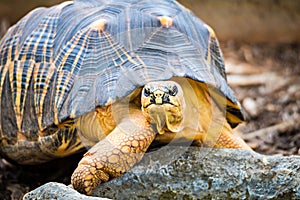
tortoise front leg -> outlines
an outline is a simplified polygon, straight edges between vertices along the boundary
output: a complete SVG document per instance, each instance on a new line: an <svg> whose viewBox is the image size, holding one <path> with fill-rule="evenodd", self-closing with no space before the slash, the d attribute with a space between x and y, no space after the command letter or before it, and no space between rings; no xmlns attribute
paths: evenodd
<svg viewBox="0 0 300 200"><path fill-rule="evenodd" d="M71 178L71 182L75 189L82 193L91 194L93 189L94 189L101 183L117 177L129 170L134 164L140 161L147 149L154 139L156 134L154 130L144 117L140 110L136 110L131 113L130 118L124 118L121 122L105 139L100 141L87 152L79 163Z"/></svg>
<svg viewBox="0 0 300 200"><path fill-rule="evenodd" d="M227 128L225 125L219 134L220 135L214 135L219 137L215 138L214 145L210 145L216 148L234 148L243 149L252 150L245 142L244 140L237 135L233 133L233 131L229 125L228 123Z"/></svg>
<svg viewBox="0 0 300 200"><path fill-rule="evenodd" d="M213 121L211 122L210 126L207 131L206 137L203 138L203 142L205 146L217 148L232 148L243 149L252 150L245 142L244 140L234 133L234 132L230 126L227 122L225 118L223 119L220 117L215 117Z"/></svg>

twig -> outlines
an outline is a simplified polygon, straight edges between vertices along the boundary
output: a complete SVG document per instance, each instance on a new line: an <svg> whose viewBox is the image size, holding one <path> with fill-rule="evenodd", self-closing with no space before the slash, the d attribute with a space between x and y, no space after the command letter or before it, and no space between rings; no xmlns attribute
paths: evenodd
<svg viewBox="0 0 300 200"><path fill-rule="evenodd" d="M295 76L293 77L289 77L288 79L284 79L279 82L279 83L268 88L266 88L265 95L269 95L275 92L279 91L295 82L295 81L299 78Z"/></svg>
<svg viewBox="0 0 300 200"><path fill-rule="evenodd" d="M276 132L278 133L291 131L292 130L299 129L300 127L300 118L294 120L280 123L272 126L255 131L248 133L247 133L243 135L243 139L248 140L254 139L256 137L260 137L269 133L274 132L272 133Z"/></svg>
<svg viewBox="0 0 300 200"><path fill-rule="evenodd" d="M250 64L246 63L237 63L234 59L230 58L227 58L225 61L226 69L226 73L229 74L244 74L242 75L250 74L254 74L265 73L267 70L263 67L259 66L254 66Z"/></svg>
<svg viewBox="0 0 300 200"><path fill-rule="evenodd" d="M273 73L266 73L262 74L246 75L228 75L228 83L232 86L249 86L262 85L267 84L274 81L276 79L276 75Z"/></svg>

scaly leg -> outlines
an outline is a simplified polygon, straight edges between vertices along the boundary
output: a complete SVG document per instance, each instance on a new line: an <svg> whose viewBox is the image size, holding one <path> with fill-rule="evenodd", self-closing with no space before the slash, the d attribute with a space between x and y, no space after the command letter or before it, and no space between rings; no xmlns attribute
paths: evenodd
<svg viewBox="0 0 300 200"><path fill-rule="evenodd" d="M86 153L71 177L71 182L75 189L83 193L90 195L95 187L101 183L117 177L129 170L134 164L140 161L147 149L154 139L156 134L153 128L145 118L140 110L136 110L131 113L130 117L124 118L116 128L103 140L99 142Z"/></svg>
<svg viewBox="0 0 300 200"><path fill-rule="evenodd" d="M219 114L218 116L214 116L214 117L207 131L207 134L204 140L204 145L206 146L218 148L233 148L246 149L251 150L251 148L243 141L244 140L237 135L236 135L230 126L227 121L223 116Z"/></svg>
<svg viewBox="0 0 300 200"><path fill-rule="evenodd" d="M251 150L251 149L244 141L244 140L237 135L233 133L233 131L228 123L226 123L220 133L218 138L217 139L215 144L214 147L219 148L233 148L246 149Z"/></svg>

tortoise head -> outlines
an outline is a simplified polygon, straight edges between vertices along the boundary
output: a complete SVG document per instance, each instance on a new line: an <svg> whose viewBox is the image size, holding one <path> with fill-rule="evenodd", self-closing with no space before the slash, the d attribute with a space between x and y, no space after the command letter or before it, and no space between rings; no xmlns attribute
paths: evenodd
<svg viewBox="0 0 300 200"><path fill-rule="evenodd" d="M163 131L178 132L183 129L182 125L184 109L185 109L185 103L182 89L180 85L173 81L158 81L156 82L150 82L144 86L142 91L141 98L142 110L148 121L156 126L158 133L162 134L165 132Z"/></svg>

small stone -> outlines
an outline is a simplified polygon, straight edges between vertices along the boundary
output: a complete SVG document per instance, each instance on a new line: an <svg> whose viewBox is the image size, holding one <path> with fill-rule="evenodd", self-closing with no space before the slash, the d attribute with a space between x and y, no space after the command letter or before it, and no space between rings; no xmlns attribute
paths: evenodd
<svg viewBox="0 0 300 200"><path fill-rule="evenodd" d="M109 200L106 198L94 197L81 194L75 190L71 187L60 183L51 182L45 184L30 192L24 195L23 200L42 199L48 199L67 200L79 200L77 199L86 200Z"/></svg>
<svg viewBox="0 0 300 200"><path fill-rule="evenodd" d="M258 107L256 102L251 98L248 97L244 99L243 102L243 106L246 111L252 116L250 117L254 117L258 115Z"/></svg>

